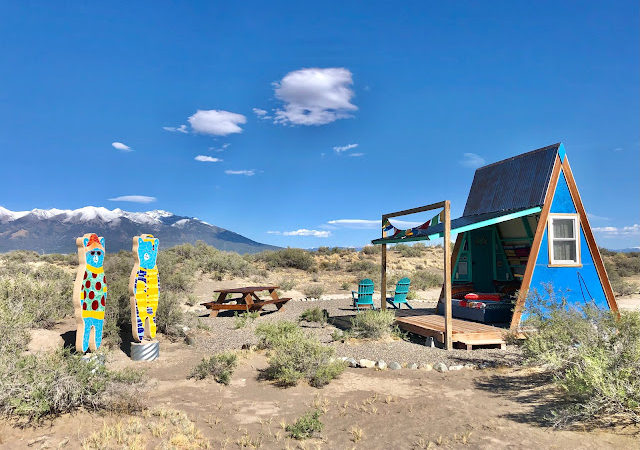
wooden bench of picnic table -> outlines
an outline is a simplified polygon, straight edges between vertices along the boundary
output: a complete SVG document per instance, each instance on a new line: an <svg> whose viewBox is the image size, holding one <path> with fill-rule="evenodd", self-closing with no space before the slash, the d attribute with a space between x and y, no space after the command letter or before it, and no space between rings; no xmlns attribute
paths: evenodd
<svg viewBox="0 0 640 450"><path fill-rule="evenodd" d="M276 291L279 286L258 286L256 287L245 287L215 290L220 294L215 301L202 303L201 304L210 310L210 317L216 317L221 310L252 311L260 311L264 305L274 304L279 311L291 298L279 298ZM262 300L257 296L256 292L267 290L270 294L272 299ZM232 298L227 298L227 294L237 293L242 294L242 297ZM237 302L234 304L229 304L233 301Z"/></svg>

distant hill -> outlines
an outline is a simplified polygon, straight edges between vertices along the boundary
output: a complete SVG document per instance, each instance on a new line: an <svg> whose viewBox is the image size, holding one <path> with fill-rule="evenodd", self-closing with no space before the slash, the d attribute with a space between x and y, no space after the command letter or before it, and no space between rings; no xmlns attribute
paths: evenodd
<svg viewBox="0 0 640 450"><path fill-rule="evenodd" d="M613 251L626 253L635 252L640 252L640 247L630 247L632 248L618 249Z"/></svg>
<svg viewBox="0 0 640 450"><path fill-rule="evenodd" d="M34 209L30 211L11 211L0 206L0 252L15 250L32 250L41 253L70 253L76 251L75 239L85 233L94 232L106 238L106 248L108 252L116 252L120 250L131 250L133 236L145 233L152 234L160 239L161 249L184 243L195 243L198 239L220 250L234 251L240 253L254 253L279 247L260 243L228 230L212 225L193 217L178 216L170 212L159 210L144 212L129 212L118 209L110 210L106 208L89 206L74 210L44 209Z"/></svg>

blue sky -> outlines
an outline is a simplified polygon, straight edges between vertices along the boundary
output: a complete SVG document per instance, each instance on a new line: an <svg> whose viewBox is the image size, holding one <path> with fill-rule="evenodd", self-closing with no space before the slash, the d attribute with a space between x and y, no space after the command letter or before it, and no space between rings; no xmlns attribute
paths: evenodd
<svg viewBox="0 0 640 450"><path fill-rule="evenodd" d="M3 2L0 6L0 205L13 210L54 207L67 209L91 205L135 211L162 209L199 218L263 242L285 246L362 245L379 235L380 214L450 198L453 218L462 213L475 167L559 141L563 141L600 246L619 248L640 245L639 10L637 1L597 2L241 2L87 2L63 5L57 2Z"/></svg>

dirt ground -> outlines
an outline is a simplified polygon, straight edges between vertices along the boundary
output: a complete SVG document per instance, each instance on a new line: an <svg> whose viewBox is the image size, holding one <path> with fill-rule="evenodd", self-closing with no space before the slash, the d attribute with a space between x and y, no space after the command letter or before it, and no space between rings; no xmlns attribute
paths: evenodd
<svg viewBox="0 0 640 450"><path fill-rule="evenodd" d="M34 428L18 429L5 422L0 422L0 448L82 448L82 444L92 448L155 448L164 441L164 448L201 448L209 443L210 448L391 449L450 448L490 449L573 448L637 448L639 430L621 429L613 431L559 431L548 428L542 419L551 407L547 401L552 392L536 372L510 369L468 370L447 373L419 370L377 371L373 369L348 369L341 377L321 390L302 384L286 390L259 379L260 370L266 366L266 356L261 352L242 351L239 365L229 386L223 386L210 379L199 381L187 380L187 375L207 352L182 343L161 342L161 357L154 362L134 363L121 351L112 352L108 364L111 368L138 367L151 386L146 401L151 410L132 416L101 415L84 411L60 417ZM288 437L284 427L311 409L321 409L324 429L316 438L298 442Z"/></svg>

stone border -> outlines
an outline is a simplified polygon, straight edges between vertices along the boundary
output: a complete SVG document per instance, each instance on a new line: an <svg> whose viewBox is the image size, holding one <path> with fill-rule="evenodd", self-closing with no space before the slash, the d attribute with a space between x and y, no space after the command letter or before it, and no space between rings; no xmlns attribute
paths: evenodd
<svg viewBox="0 0 640 450"><path fill-rule="evenodd" d="M404 368L401 364L395 361L393 361L388 364L383 360L376 361L365 359L361 359L357 361L353 358L347 357L340 357L336 359L346 362L350 368L373 368L379 370L398 370ZM479 366L469 363L462 365L462 364L447 366L445 363L441 362L434 365L423 363L419 364L415 363L406 364L404 367L413 370L419 370L417 369L428 371L435 370L439 372L457 371L465 369L484 369L489 366L483 363Z"/></svg>

